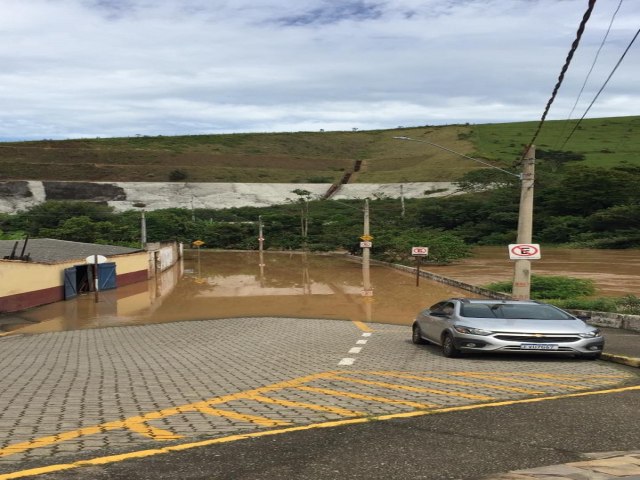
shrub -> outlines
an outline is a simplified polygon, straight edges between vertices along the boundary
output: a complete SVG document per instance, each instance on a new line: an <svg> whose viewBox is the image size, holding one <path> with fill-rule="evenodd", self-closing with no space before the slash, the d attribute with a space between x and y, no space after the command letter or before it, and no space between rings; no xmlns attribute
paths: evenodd
<svg viewBox="0 0 640 480"><path fill-rule="evenodd" d="M595 294L595 288L592 280L563 276L541 276L533 275L531 279L531 297L535 299L565 299L588 296ZM490 290L502 292L511 293L512 289L512 282L504 281L506 282L498 282L485 286Z"/></svg>
<svg viewBox="0 0 640 480"><path fill-rule="evenodd" d="M176 169L176 170L171 171L169 174L169 180L173 182L177 182L185 180L187 177L187 173L181 170Z"/></svg>

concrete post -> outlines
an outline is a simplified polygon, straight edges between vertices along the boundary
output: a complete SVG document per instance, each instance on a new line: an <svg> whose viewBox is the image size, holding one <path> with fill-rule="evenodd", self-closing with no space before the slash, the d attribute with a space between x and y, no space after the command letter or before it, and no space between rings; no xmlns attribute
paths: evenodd
<svg viewBox="0 0 640 480"><path fill-rule="evenodd" d="M523 161L522 169L521 190L517 238L517 243L522 244L532 244L533 201L534 193L535 153L535 146L531 145L525 155ZM531 261L521 259L515 261L514 275L512 291L514 299L521 300L526 300L530 299L531 282Z"/></svg>

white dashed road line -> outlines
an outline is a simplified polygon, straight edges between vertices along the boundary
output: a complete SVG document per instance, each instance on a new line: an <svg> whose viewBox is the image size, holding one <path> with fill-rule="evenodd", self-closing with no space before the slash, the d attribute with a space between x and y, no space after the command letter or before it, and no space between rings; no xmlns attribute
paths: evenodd
<svg viewBox="0 0 640 480"><path fill-rule="evenodd" d="M338 365L353 365L357 359L345 357L339 361ZM363 347L353 347L347 352L350 354L358 354L362 352ZM356 341L356 345L365 345L368 340L360 339ZM369 337L373 334L370 332L365 332L360 335L363 337Z"/></svg>

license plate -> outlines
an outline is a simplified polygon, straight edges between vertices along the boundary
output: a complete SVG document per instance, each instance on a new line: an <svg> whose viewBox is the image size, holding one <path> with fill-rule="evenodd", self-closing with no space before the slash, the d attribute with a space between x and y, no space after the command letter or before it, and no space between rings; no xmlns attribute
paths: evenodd
<svg viewBox="0 0 640 480"><path fill-rule="evenodd" d="M558 350L559 346L556 344L521 344L519 349L528 350Z"/></svg>

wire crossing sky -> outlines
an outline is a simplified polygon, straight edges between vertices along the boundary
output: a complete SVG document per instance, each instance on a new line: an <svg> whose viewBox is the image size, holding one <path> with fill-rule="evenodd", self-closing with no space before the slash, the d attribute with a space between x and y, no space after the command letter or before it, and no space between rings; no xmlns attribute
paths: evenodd
<svg viewBox="0 0 640 480"><path fill-rule="evenodd" d="M536 121L548 98L589 0L270 0L3 0L0 34L0 140L249 132L359 130L457 123ZM619 2L598 0L547 119L567 119ZM640 115L640 51L635 44L589 112L590 117ZM619 10L582 97L593 99L640 25L640 1L625 1ZM577 105L577 112L586 109L587 100Z"/></svg>

